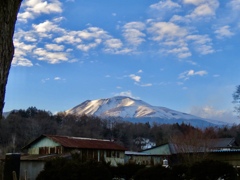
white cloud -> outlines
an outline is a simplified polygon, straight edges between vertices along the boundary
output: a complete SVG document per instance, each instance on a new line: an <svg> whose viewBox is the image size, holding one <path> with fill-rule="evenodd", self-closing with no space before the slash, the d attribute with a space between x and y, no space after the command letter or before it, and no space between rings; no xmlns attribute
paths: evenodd
<svg viewBox="0 0 240 180"><path fill-rule="evenodd" d="M141 22L132 22L125 24L123 27L123 35L126 40L130 45L137 46L141 44L141 43L145 41L144 38L146 35L142 32L145 28L145 24Z"/></svg>
<svg viewBox="0 0 240 180"><path fill-rule="evenodd" d="M230 0L229 3L229 4L233 10L240 10L240 0Z"/></svg>
<svg viewBox="0 0 240 180"><path fill-rule="evenodd" d="M213 53L214 52L216 51L213 48L212 43L212 39L207 35L188 35L186 38L186 40L192 42L194 46L194 49L199 53L204 55Z"/></svg>
<svg viewBox="0 0 240 180"><path fill-rule="evenodd" d="M75 44L80 43L82 42L81 38L77 36L77 32L75 31L70 31L70 32L63 34L64 35L58 37L53 40L54 42L59 43L63 42L67 44Z"/></svg>
<svg viewBox="0 0 240 180"><path fill-rule="evenodd" d="M192 55L191 54L189 51L189 48L187 47L176 47L178 48L174 48L166 51L167 53L171 54L175 54L179 57L177 58L186 58Z"/></svg>
<svg viewBox="0 0 240 180"><path fill-rule="evenodd" d="M55 64L60 62L63 61L67 61L68 59L68 54L64 52L50 52L42 48L38 48L34 50L33 53L36 57L38 60L45 61L51 64Z"/></svg>
<svg viewBox="0 0 240 180"><path fill-rule="evenodd" d="M213 32L216 34L217 38L221 39L225 37L230 37L234 35L234 33L230 31L230 26L226 25L221 27L220 27L216 30Z"/></svg>
<svg viewBox="0 0 240 180"><path fill-rule="evenodd" d="M134 74L131 74L128 76L136 82L140 82L141 78L141 77Z"/></svg>
<svg viewBox="0 0 240 180"><path fill-rule="evenodd" d="M154 22L156 23L152 23L150 28L148 30L151 34L152 32L153 38L151 38L155 41L160 41L164 39L169 39L171 40L176 38L180 38L186 36L188 33L186 29L175 24L171 22Z"/></svg>
<svg viewBox="0 0 240 180"><path fill-rule="evenodd" d="M143 70L140 69L138 72L139 73L143 73Z"/></svg>
<svg viewBox="0 0 240 180"><path fill-rule="evenodd" d="M215 13L211 7L207 4L203 4L199 6L193 11L192 16L203 16L210 15L214 15Z"/></svg>
<svg viewBox="0 0 240 180"><path fill-rule="evenodd" d="M184 20L188 21L188 19L194 20L198 20L204 18L209 18L214 17L219 6L219 4L218 0L183 0L184 5L185 4L194 5L195 7L190 13L185 16L186 19Z"/></svg>
<svg viewBox="0 0 240 180"><path fill-rule="evenodd" d="M27 67L33 66L32 62L28 59L25 57L30 54L31 54L32 50L36 47L35 44L27 44L23 42L21 42L17 39L15 37L14 42L15 49L14 56L12 63L13 66L29 66Z"/></svg>
<svg viewBox="0 0 240 180"><path fill-rule="evenodd" d="M38 16L42 14L59 13L63 12L62 11L62 3L58 0L24 0L22 4L23 11L19 12L18 16L18 20L20 21L27 22L28 19L33 19L37 16Z"/></svg>
<svg viewBox="0 0 240 180"><path fill-rule="evenodd" d="M172 0L162 0L157 3L150 5L150 11L153 17L157 18L158 19L169 19L172 15L173 14L178 12L181 11L181 5L176 2L177 1L173 2Z"/></svg>
<svg viewBox="0 0 240 180"><path fill-rule="evenodd" d="M95 39L101 38L101 39L105 38L109 38L109 37L108 33L101 28L97 27L90 27L86 29L81 31L78 31L78 36L83 39L88 40L93 39L97 38Z"/></svg>
<svg viewBox="0 0 240 180"><path fill-rule="evenodd" d="M140 84L141 87L148 87L152 86L152 83L149 83L145 84Z"/></svg>
<svg viewBox="0 0 240 180"><path fill-rule="evenodd" d="M15 56L12 61L12 65L15 66L24 66L29 67L33 66L32 62L29 60L23 57L18 57L18 58Z"/></svg>
<svg viewBox="0 0 240 180"><path fill-rule="evenodd" d="M187 80L192 76L198 76L196 75L200 76L203 76L207 74L208 74L207 71L204 70L200 71L196 71L196 72L193 70L188 70L190 71L186 71L178 75L180 76L177 78Z"/></svg>
<svg viewBox="0 0 240 180"><path fill-rule="evenodd" d="M133 96L132 92L129 90L127 91L125 91L118 93L113 94L116 96L125 96L130 97L135 99L139 99L139 97L137 97Z"/></svg>
<svg viewBox="0 0 240 180"><path fill-rule="evenodd" d="M76 47L81 50L86 52L89 51L89 50L94 48L98 46L102 41L101 39L95 39L95 41L91 43L85 44L81 44Z"/></svg>
<svg viewBox="0 0 240 180"><path fill-rule="evenodd" d="M177 15L173 15L169 21L175 23L173 22L178 23L182 23L180 22L186 23L190 23L191 21L187 18L183 16Z"/></svg>
<svg viewBox="0 0 240 180"><path fill-rule="evenodd" d="M177 3L173 2L170 0L167 0L163 1L159 1L158 3L154 4L151 5L150 8L160 10L172 9L176 8L180 8L181 6Z"/></svg>
<svg viewBox="0 0 240 180"><path fill-rule="evenodd" d="M57 81L60 80L62 79L59 77L56 77L53 79Z"/></svg>
<svg viewBox="0 0 240 180"><path fill-rule="evenodd" d="M51 51L63 51L64 50L64 46L63 45L53 44L47 44L46 43L45 48Z"/></svg>
<svg viewBox="0 0 240 180"><path fill-rule="evenodd" d="M171 54L176 55L179 59L190 57L192 54L188 46L188 41L187 43L186 37L189 33L187 29L176 24L171 22L153 22L155 23L151 23L151 25L149 29L148 30L153 36L152 40L158 42L160 47L160 51L167 54Z"/></svg>
<svg viewBox="0 0 240 180"><path fill-rule="evenodd" d="M122 48L123 44L121 41L122 40L116 39L112 39L114 38L110 39L109 39L105 41L105 45L108 50L108 48L113 49L117 49Z"/></svg>
<svg viewBox="0 0 240 180"><path fill-rule="evenodd" d="M186 4L191 4L196 6L202 3L206 2L206 0L183 0L183 3ZM210 1L211 1L212 0L210 0Z"/></svg>
<svg viewBox="0 0 240 180"><path fill-rule="evenodd" d="M204 118L216 120L232 123L236 122L237 120L236 116L234 116L233 112L228 110L221 110L215 109L215 108L211 106L197 107L196 106L191 108L190 113L191 114Z"/></svg>
<svg viewBox="0 0 240 180"><path fill-rule="evenodd" d="M39 33L43 33L54 32L62 31L64 29L59 28L58 25L53 22L52 22L48 20L45 21L45 22L38 24L34 24L32 25L33 29Z"/></svg>

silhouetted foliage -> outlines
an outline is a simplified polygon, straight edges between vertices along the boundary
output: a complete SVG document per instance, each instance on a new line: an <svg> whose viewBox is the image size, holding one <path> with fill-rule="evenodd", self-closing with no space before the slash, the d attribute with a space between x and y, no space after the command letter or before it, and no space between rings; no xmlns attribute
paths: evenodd
<svg viewBox="0 0 240 180"><path fill-rule="evenodd" d="M72 160L62 158L58 158L47 162L46 163L44 167L44 170L38 175L37 180L44 180L48 179L55 180L67 180L65 179L72 180L77 180L81 179L86 180L110 180L111 178L111 174L109 170L109 167L105 164L93 161L90 161L83 163L77 159L70 159Z"/></svg>
<svg viewBox="0 0 240 180"><path fill-rule="evenodd" d="M190 167L190 173L192 178L196 180L215 180L220 179L229 180L233 180L237 179L237 173L233 166L227 163L218 161L208 160L203 160L205 161L198 162L194 164Z"/></svg>
<svg viewBox="0 0 240 180"><path fill-rule="evenodd" d="M147 167L138 171L134 177L134 180L170 180L175 179L172 176L171 170L168 168L163 167L159 165L160 166L148 167Z"/></svg>
<svg viewBox="0 0 240 180"><path fill-rule="evenodd" d="M146 167L144 166L146 165L130 164L126 164L124 165L119 165L116 167L110 167L110 171L111 171L113 177L118 178L125 178L123 179L128 180L130 179L140 170Z"/></svg>
<svg viewBox="0 0 240 180"><path fill-rule="evenodd" d="M234 106L235 110L235 111L238 115L239 117L240 115L240 85L239 85L235 87L237 88L236 89L232 96L233 96L233 103L235 104L235 108Z"/></svg>

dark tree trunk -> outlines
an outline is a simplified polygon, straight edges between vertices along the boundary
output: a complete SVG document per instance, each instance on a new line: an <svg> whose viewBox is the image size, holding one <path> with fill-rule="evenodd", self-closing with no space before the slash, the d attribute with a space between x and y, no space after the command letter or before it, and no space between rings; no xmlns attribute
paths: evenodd
<svg viewBox="0 0 240 180"><path fill-rule="evenodd" d="M13 37L17 16L22 0L0 0L0 119L1 121L3 111L5 95L7 81L14 53Z"/></svg>

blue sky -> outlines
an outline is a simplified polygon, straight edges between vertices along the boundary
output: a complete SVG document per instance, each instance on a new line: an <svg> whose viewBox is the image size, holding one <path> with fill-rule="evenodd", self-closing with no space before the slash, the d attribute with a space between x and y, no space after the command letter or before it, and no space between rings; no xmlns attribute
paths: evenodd
<svg viewBox="0 0 240 180"><path fill-rule="evenodd" d="M157 106L162 106L203 117L227 121L238 121L233 113L232 94L239 83L240 69L240 45L240 0L230 0L226 1L214 0L129 0L87 0L24 0L19 13L14 36L15 52L7 86L4 111L9 111L13 109L25 109L31 106L50 111L54 113L72 108L84 101L112 97L118 95L124 95L139 99Z"/></svg>

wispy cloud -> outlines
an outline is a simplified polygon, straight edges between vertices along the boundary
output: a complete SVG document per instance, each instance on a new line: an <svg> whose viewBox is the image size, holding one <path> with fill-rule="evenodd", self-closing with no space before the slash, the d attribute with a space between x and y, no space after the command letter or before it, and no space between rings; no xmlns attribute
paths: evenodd
<svg viewBox="0 0 240 180"><path fill-rule="evenodd" d="M123 27L123 35L126 40L129 44L133 46L137 46L144 42L145 41L144 37L147 36L142 32L145 28L145 24L141 22L132 22L125 24Z"/></svg>
<svg viewBox="0 0 240 180"><path fill-rule="evenodd" d="M221 110L217 109L212 106L207 106L199 107L195 106L191 108L190 113L197 116L204 118L217 120L226 122L231 123L233 123L237 121L237 117L235 116L234 115L232 111L226 110Z"/></svg>
<svg viewBox="0 0 240 180"><path fill-rule="evenodd" d="M165 19L163 18L170 16L168 15L176 12L177 12L181 10L181 5L176 2L174 2L170 0L166 0L164 1L160 1L157 3L150 5L150 7L149 7L152 12L153 16L158 18L159 19Z"/></svg>
<svg viewBox="0 0 240 180"><path fill-rule="evenodd" d="M218 29L213 32L216 34L217 38L221 39L225 37L231 37L235 34L232 32L231 33L230 26L226 25L226 26L219 27Z"/></svg>
<svg viewBox="0 0 240 180"><path fill-rule="evenodd" d="M193 70L188 70L190 71L186 71L178 75L180 76L177 78L187 80L191 77L194 76L203 76L207 74L208 74L207 71L204 70L200 71L196 71L196 72Z"/></svg>
<svg viewBox="0 0 240 180"><path fill-rule="evenodd" d="M141 78L140 76L134 74L130 74L129 77L136 82L140 82Z"/></svg>
<svg viewBox="0 0 240 180"><path fill-rule="evenodd" d="M240 1L238 0L230 0L229 3L229 4L233 10L240 10Z"/></svg>
<svg viewBox="0 0 240 180"><path fill-rule="evenodd" d="M132 90L127 90L129 91L123 91L119 93L114 93L115 96L125 96L130 97L135 99L139 99L139 97L134 96L131 91Z"/></svg>
<svg viewBox="0 0 240 180"><path fill-rule="evenodd" d="M201 54L206 55L206 54L210 54L216 51L213 48L212 43L212 39L207 35L190 35L185 38L189 41L189 42L193 44L195 50Z"/></svg>
<svg viewBox="0 0 240 180"><path fill-rule="evenodd" d="M163 10L176 8L180 8L181 6L177 3L170 0L166 0L168 1L159 1L158 3L150 5L150 8L160 10L162 11Z"/></svg>
<svg viewBox="0 0 240 180"><path fill-rule="evenodd" d="M151 87L152 85L152 83L147 83L145 84L139 84L139 86L144 87Z"/></svg>
<svg viewBox="0 0 240 180"><path fill-rule="evenodd" d="M195 19L198 18L202 18L215 16L215 13L218 7L219 7L219 3L218 0L188 0L184 0L183 3L188 4L194 5L196 6L190 14L186 15L187 18Z"/></svg>

